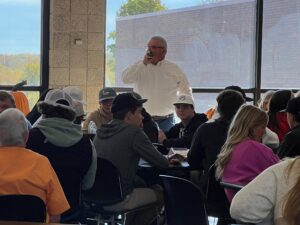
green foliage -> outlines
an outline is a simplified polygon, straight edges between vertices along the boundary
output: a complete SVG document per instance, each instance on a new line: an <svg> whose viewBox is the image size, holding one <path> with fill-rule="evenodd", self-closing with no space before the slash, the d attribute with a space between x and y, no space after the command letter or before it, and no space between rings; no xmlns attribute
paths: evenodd
<svg viewBox="0 0 300 225"><path fill-rule="evenodd" d="M26 54L18 54L14 55L0 55L0 85L14 85L18 83L23 80L27 80L28 85L36 86L40 85L40 55ZM35 104L39 96L39 92L25 92L30 104L30 109Z"/></svg>
<svg viewBox="0 0 300 225"><path fill-rule="evenodd" d="M163 5L162 5L160 0L128 0L127 3L123 3L120 8L117 14L118 17L125 16L142 14L152 12L166 10L167 8Z"/></svg>

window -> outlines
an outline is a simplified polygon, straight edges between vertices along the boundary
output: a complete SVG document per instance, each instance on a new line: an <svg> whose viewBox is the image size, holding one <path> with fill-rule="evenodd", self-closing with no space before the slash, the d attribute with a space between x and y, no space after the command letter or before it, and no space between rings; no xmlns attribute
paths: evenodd
<svg viewBox="0 0 300 225"><path fill-rule="evenodd" d="M38 91L40 91L48 85L47 72L44 75L42 80L41 71L48 71L47 67L48 53L47 42L49 34L48 30L49 6L48 1L28 0L5 0L0 2L0 89L11 90L13 86L23 80L27 80L27 85L20 89L26 91L26 94L32 107L38 96ZM46 49L43 60L42 58L41 49ZM45 66L44 70L42 70L41 66ZM47 37L42 41L41 41L43 37ZM43 20L41 19L43 13ZM46 62L44 64L40 62Z"/></svg>
<svg viewBox="0 0 300 225"><path fill-rule="evenodd" d="M300 85L300 72L299 68L300 50L300 2L297 0L284 1L276 0L265 0L264 3L263 35L262 60L262 88L267 89L276 89L280 88L291 89L299 89Z"/></svg>

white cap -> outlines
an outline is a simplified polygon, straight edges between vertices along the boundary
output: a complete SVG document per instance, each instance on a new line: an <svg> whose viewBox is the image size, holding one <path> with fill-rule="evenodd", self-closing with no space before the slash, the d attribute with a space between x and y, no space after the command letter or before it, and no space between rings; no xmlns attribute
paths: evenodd
<svg viewBox="0 0 300 225"><path fill-rule="evenodd" d="M83 99L83 94L82 92L78 87L74 86L68 86L64 88L63 89L64 93L65 92L72 97L72 99L78 102L81 102L82 104L86 104L85 103Z"/></svg>
<svg viewBox="0 0 300 225"><path fill-rule="evenodd" d="M53 106L59 106L66 109L70 110L75 111L73 107L73 101L70 95L63 91L59 89L51 89L47 94L43 102Z"/></svg>
<svg viewBox="0 0 300 225"><path fill-rule="evenodd" d="M177 99L175 103L173 103L174 105L179 104L186 104L193 105L194 108L194 101L192 96L188 95L180 95L176 97L178 98Z"/></svg>

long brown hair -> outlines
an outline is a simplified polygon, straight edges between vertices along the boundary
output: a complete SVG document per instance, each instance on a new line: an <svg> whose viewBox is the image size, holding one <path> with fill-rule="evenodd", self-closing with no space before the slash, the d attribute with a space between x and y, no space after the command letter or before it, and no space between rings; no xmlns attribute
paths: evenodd
<svg viewBox="0 0 300 225"><path fill-rule="evenodd" d="M288 174L290 174L292 170L294 170L295 169L298 173L298 177L297 181L293 187L286 195L284 198L283 209L283 217L287 223L287 224L292 225L299 225L300 223L300 173L299 169L300 161L300 157L297 157L294 161L288 168Z"/></svg>

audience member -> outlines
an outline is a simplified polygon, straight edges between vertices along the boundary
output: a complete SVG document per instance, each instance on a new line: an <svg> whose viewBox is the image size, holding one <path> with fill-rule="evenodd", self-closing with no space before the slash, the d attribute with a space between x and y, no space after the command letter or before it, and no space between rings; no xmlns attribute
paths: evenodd
<svg viewBox="0 0 300 225"><path fill-rule="evenodd" d="M300 154L300 97L297 97L292 99L288 102L286 111L287 113L287 119L289 126L292 130L286 134L278 150L278 156L281 158L288 157L292 157L299 156Z"/></svg>
<svg viewBox="0 0 300 225"><path fill-rule="evenodd" d="M190 150L188 154L188 161L192 169L200 170L205 169L206 174L210 166L214 164L221 149L226 139L228 128L233 117L241 105L245 103L243 96L239 92L232 90L225 90L220 92L217 98L217 110L220 117L214 121L210 123L206 123L201 125L197 130L194 136Z"/></svg>
<svg viewBox="0 0 300 225"><path fill-rule="evenodd" d="M289 130L289 126L287 120L286 112L283 112L286 108L288 102L292 97L293 99L293 93L289 90L279 90L275 92L271 98L269 106L269 111L268 113L269 117L268 128L269 128L278 135L279 140L281 143L285 135Z"/></svg>
<svg viewBox="0 0 300 225"><path fill-rule="evenodd" d="M280 225L298 225L300 220L300 178L299 174L300 168L300 157L284 161L270 167L263 172L247 185L240 190L232 200L230 213L233 218L241 222L262 225L269 225L273 224Z"/></svg>
<svg viewBox="0 0 300 225"><path fill-rule="evenodd" d="M141 112L143 117L143 129L146 134L152 143L158 143L158 126L156 122L152 119L151 115L147 112L145 108L143 107ZM138 94L139 93L134 92L133 91L133 96L139 100L143 98Z"/></svg>
<svg viewBox="0 0 300 225"><path fill-rule="evenodd" d="M95 132L98 127L99 129L101 125L106 124L112 120L112 116L111 109L113 100L117 95L117 93L111 88L106 88L100 89L99 96L99 108L92 112L88 114L87 119L84 121L82 131L91 133ZM89 127L92 128L88 132Z"/></svg>
<svg viewBox="0 0 300 225"><path fill-rule="evenodd" d="M38 103L38 108L41 113L43 118L38 123L36 127L30 130L29 137L27 144L27 148L46 156L49 160L55 171L60 181L67 198L71 206L71 210L63 215L63 219L69 218L77 212L79 211L79 198L81 189L87 189L93 186L96 170L97 156L95 150L88 137L83 135L80 126L73 123L75 116L75 112L73 108L73 101L71 97L63 91L58 89L54 89L49 91L44 100Z"/></svg>
<svg viewBox="0 0 300 225"><path fill-rule="evenodd" d="M199 126L207 121L207 118L205 114L200 114L195 112L194 99L189 95L180 95L174 103L176 114L182 122L176 124L168 131L164 133L161 129L159 132L159 143L163 144L166 147L177 147L190 148L193 137L196 130Z"/></svg>
<svg viewBox="0 0 300 225"><path fill-rule="evenodd" d="M28 130L25 118L22 112L17 109L10 108L0 114L0 148L1 154L0 161L1 165L0 174L0 180L1 184L0 191L0 195L11 194L25 194L37 196L42 199L45 203L49 222L59 222L61 214L70 208L58 179L54 171L46 157L31 151L25 147L28 136Z"/></svg>
<svg viewBox="0 0 300 225"><path fill-rule="evenodd" d="M43 91L39 98L37 102L32 109L27 115L26 117L28 121L32 124L33 124L41 117L41 113L39 111L38 113L38 108L37 106L38 102L42 101L44 100L46 95L51 89L45 89L47 90Z"/></svg>
<svg viewBox="0 0 300 225"><path fill-rule="evenodd" d="M143 124L142 122L143 116L141 115L142 105L146 100L135 98L132 93L124 93L118 95L114 100L112 107L113 119L109 124L104 124L97 130L97 134L94 139L94 143L99 157L104 158L112 162L117 167L120 172L123 192L126 197L123 201L112 206L104 208L111 210L133 209L142 206L155 203L162 203L159 199L158 191L147 187L143 187L141 182L136 182L141 179L136 174L140 158L142 158L148 162L153 166L160 169L166 169L168 166L168 160L158 152L152 144L149 139L141 129ZM141 210L136 214L129 215L128 220L128 224L148 224L156 215L156 209L152 208L152 213L148 214L143 210Z"/></svg>
<svg viewBox="0 0 300 225"><path fill-rule="evenodd" d="M270 111L269 110L269 107L270 101L272 97L275 92L274 90L270 90L262 94L262 96L259 102L259 103L258 107L266 112Z"/></svg>
<svg viewBox="0 0 300 225"><path fill-rule="evenodd" d="M25 116L30 112L29 108L29 104L27 96L23 93L25 92L19 91L12 91L9 93L13 96L15 103L16 108L23 112L23 113Z"/></svg>
<svg viewBox="0 0 300 225"><path fill-rule="evenodd" d="M279 162L279 158L273 152L270 148L260 143L268 122L268 118L267 113L259 109L258 107L250 105L243 105L237 112L230 125L226 141L216 161L216 177L223 180L225 182L244 185L248 183L264 170L275 163ZM229 200L231 201L236 191L224 189Z"/></svg>
<svg viewBox="0 0 300 225"><path fill-rule="evenodd" d="M247 96L246 95L245 91L240 87L239 86L231 85L232 86L228 86L223 89L226 90L233 90L239 92L243 97L246 102L250 102L254 100L253 99ZM217 110L216 111L216 107L210 109L206 112L207 116L207 119L208 117L209 122L213 122L215 120L220 116Z"/></svg>
<svg viewBox="0 0 300 225"><path fill-rule="evenodd" d="M186 76L180 68L175 64L164 59L167 52L167 42L163 37L155 36L148 41L148 49L143 59L125 70L122 74L122 79L125 84L134 84L134 91L140 94L144 97L148 99L148 101L145 105L145 109L150 113L163 131L169 130L174 124L174 109L172 104L176 101L177 93L182 94L191 95L191 90L188 82Z"/></svg>
<svg viewBox="0 0 300 225"><path fill-rule="evenodd" d="M3 91L0 90L0 114L5 110L11 108L16 108L16 106L14 98L9 92ZM31 130L32 126L31 124L26 118L25 120L27 124L29 130L30 128Z"/></svg>

